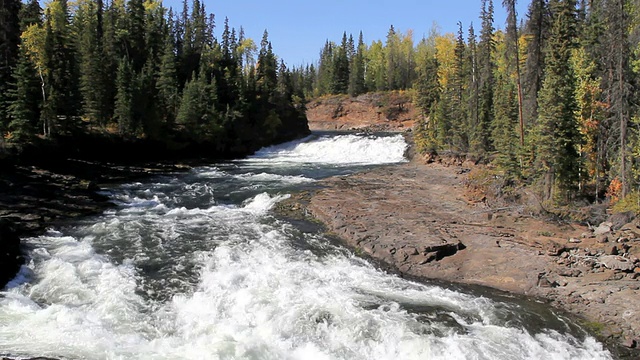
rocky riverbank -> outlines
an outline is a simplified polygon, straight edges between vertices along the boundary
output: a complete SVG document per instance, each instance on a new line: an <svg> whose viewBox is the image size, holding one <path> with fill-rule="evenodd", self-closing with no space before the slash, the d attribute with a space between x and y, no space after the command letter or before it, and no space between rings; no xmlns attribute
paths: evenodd
<svg viewBox="0 0 640 360"><path fill-rule="evenodd" d="M296 196L279 207L283 213L303 212L324 223L329 231L343 240L348 246L409 276L457 283L478 285L543 299L584 319L585 326L618 349L626 357L640 356L636 348L640 337L640 308L637 304L640 293L640 264L637 258L640 251L640 225L636 222L627 223L623 216L595 228L566 223L546 221L538 217L529 216L523 209L492 209L481 203L471 203L464 196L465 181L471 164L428 164L415 160L405 164L380 168L349 176L339 176L323 181L319 190Z"/></svg>

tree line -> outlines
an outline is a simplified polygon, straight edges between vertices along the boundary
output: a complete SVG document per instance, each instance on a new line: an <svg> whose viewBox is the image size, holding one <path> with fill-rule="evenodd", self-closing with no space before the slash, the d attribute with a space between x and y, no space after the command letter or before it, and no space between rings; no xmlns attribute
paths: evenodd
<svg viewBox="0 0 640 360"><path fill-rule="evenodd" d="M65 0L52 0L42 8L38 0L0 0L0 150L7 144L21 146L42 138L51 139L94 131L124 139L148 139L178 146L188 144L207 144L215 153L240 148L251 149L304 134L308 129L304 106L304 94L294 92L292 72L274 55L266 30L259 45L245 35L243 29L230 28L226 18L219 39L214 36L215 16L206 12L204 4L197 0L190 3L185 0L180 11L165 8L160 0L79 0L71 5Z"/></svg>
<svg viewBox="0 0 640 360"><path fill-rule="evenodd" d="M606 194L615 197L624 196L640 186L640 121L638 83L640 79L640 2L636 0L530 0L527 13L523 18L516 13L516 0L502 0L507 16L503 30L496 30L493 0L481 0L478 34L472 23L466 30L460 22L456 34L442 34L434 29L415 44L411 30L404 34L391 27L384 42L379 40L365 46L360 33L357 43L345 33L340 43L327 41L321 51L318 63L294 69L295 84L308 96L321 96L327 94L349 94L353 96L369 91L406 90L413 94L414 102L424 115L416 127L417 144L422 152L446 152L462 153L491 161L510 183L537 185L545 198L566 201L585 194L598 199Z"/></svg>

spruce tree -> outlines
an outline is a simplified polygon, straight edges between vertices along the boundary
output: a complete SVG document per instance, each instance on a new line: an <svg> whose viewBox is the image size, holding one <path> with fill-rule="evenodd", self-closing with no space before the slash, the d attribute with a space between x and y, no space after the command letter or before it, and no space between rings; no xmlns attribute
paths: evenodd
<svg viewBox="0 0 640 360"><path fill-rule="evenodd" d="M465 109L465 90L467 81L469 77L467 72L467 68L465 60L467 51L466 45L464 41L462 23L458 22L458 31L454 53L454 69L450 92L451 96L451 115L450 113L453 140L451 139L453 145L456 150L465 153L469 150L469 138L471 134L470 124L468 122Z"/></svg>
<svg viewBox="0 0 640 360"><path fill-rule="evenodd" d="M402 88L402 58L400 46L400 38L393 25L391 25L386 38L386 78L387 82L386 87L389 90L397 90Z"/></svg>
<svg viewBox="0 0 640 360"><path fill-rule="evenodd" d="M566 200L572 195L577 186L580 166L580 158L576 148L581 141L576 119L576 81L570 62L572 52L575 47L576 25L576 5L575 0L553 0L549 3L552 14L552 21L546 54L546 72L539 98L539 117L537 126L536 153L536 166L542 179L545 199L550 199L557 195L559 200Z"/></svg>
<svg viewBox="0 0 640 360"><path fill-rule="evenodd" d="M467 92L467 119L469 131L474 131L476 126L479 122L479 86L478 63L478 52L475 31L472 23L468 31L467 59L466 60L469 71L468 87ZM469 134L470 141L474 138L473 134Z"/></svg>
<svg viewBox="0 0 640 360"><path fill-rule="evenodd" d="M317 94L315 95L319 96L331 93L332 88L333 72L333 65L334 67L333 58L334 44L327 40L320 54L320 57L318 65L317 84L316 83Z"/></svg>
<svg viewBox="0 0 640 360"><path fill-rule="evenodd" d="M124 56L118 63L116 83L116 92L114 108L114 118L118 125L118 129L121 136L128 137L133 136L135 131L134 126L133 101L133 95L134 87L132 79L133 75L132 66Z"/></svg>
<svg viewBox="0 0 640 360"><path fill-rule="evenodd" d="M525 26L525 32L528 39L527 44L527 52L523 80L523 117L526 128L530 128L536 123L538 116L538 92L542 86L542 82L544 71L544 61L545 59L544 50L548 36L549 28L549 13L547 0L532 0L529 6L529 10L527 16L528 20Z"/></svg>
<svg viewBox="0 0 640 360"><path fill-rule="evenodd" d="M477 155L484 155L492 149L491 139L490 134L492 123L494 117L493 94L495 84L494 75L494 63L492 57L495 51L494 32L493 22L494 10L492 0L483 0L481 14L482 26L478 48L479 94L479 101L478 122L474 127L474 137L471 142L473 152Z"/></svg>
<svg viewBox="0 0 640 360"><path fill-rule="evenodd" d="M80 96L78 89L78 76L76 62L76 53L74 45L70 38L69 11L66 0L54 0L48 4L45 25L45 42L43 51L45 55L45 66L47 77L47 98L43 105L43 110L42 114L46 129L45 136L67 134L76 127L76 117L79 113Z"/></svg>
<svg viewBox="0 0 640 360"><path fill-rule="evenodd" d="M256 79L259 96L263 106L268 106L274 103L276 93L277 81L277 61L275 55L272 50L272 46L268 38L268 33L265 29L261 43L261 45L258 57L258 62L259 66L256 73Z"/></svg>
<svg viewBox="0 0 640 360"><path fill-rule="evenodd" d="M35 136L40 114L40 102L42 98L41 91L41 83L35 66L27 53L27 46L21 46L19 50L17 63L15 69L13 70L11 83L14 88L4 96L9 100L8 107L8 115L10 119L6 130L11 132L13 142L22 143L30 141ZM19 17L20 23L20 30L23 31L32 25L38 26L42 24L42 10L37 0L31 0L20 9Z"/></svg>
<svg viewBox="0 0 640 360"><path fill-rule="evenodd" d="M167 35L165 42L165 46L161 60L156 86L157 88L161 122L169 129L174 122L180 100L177 73L177 68L175 52L175 44L171 35Z"/></svg>
<svg viewBox="0 0 640 360"><path fill-rule="evenodd" d="M628 139L632 108L634 88L629 64L631 52L629 41L629 33L630 23L628 2L624 0L602 0L595 3L603 15L604 25L603 37L600 43L601 48L600 52L603 69L602 84L604 99L608 104L607 114L608 126L611 130L611 134L617 134L617 139L613 138L605 139L610 144L615 144L609 150L610 163L617 165L611 177L617 177L622 184L621 195L625 195L631 190L630 155Z"/></svg>
<svg viewBox="0 0 640 360"><path fill-rule="evenodd" d="M364 78L365 72L365 62L364 53L366 49L366 45L364 44L362 31L360 33L358 43L355 53L351 62L349 74L349 95L353 96L357 96L365 92L365 82Z"/></svg>
<svg viewBox="0 0 640 360"><path fill-rule="evenodd" d="M516 0L503 0L503 5L507 11L507 20L506 39L507 45L506 49L509 66L514 74L515 72L518 100L519 128L520 146L524 146L525 134L524 130L523 105L523 98L520 65L520 56L519 35L517 21L516 4Z"/></svg>
<svg viewBox="0 0 640 360"><path fill-rule="evenodd" d="M25 52L24 48L21 48L18 63L13 73L13 82L15 86L14 90L10 93L11 102L8 109L10 120L8 128L12 135L12 140L18 143L24 143L28 142L34 137L40 114L40 81L34 65Z"/></svg>
<svg viewBox="0 0 640 360"><path fill-rule="evenodd" d="M0 150L3 143L4 133L7 129L9 120L9 113L8 109L11 101L10 97L8 96L11 89L10 85L12 82L11 76L12 70L16 65L18 56L18 47L20 35L20 24L18 16L21 6L20 0L0 0Z"/></svg>
<svg viewBox="0 0 640 360"><path fill-rule="evenodd" d="M341 46L337 47L333 55L333 66L331 92L334 94L345 94L348 92L349 78L349 59L347 54L348 48L347 37L345 32L343 35Z"/></svg>
<svg viewBox="0 0 640 360"><path fill-rule="evenodd" d="M496 81L496 90L494 94L495 114L495 118L492 131L492 136L496 154L494 162L504 173L506 179L516 179L520 177L520 168L518 159L519 145L519 116L517 96L517 90L511 81L502 74Z"/></svg>
<svg viewBox="0 0 640 360"><path fill-rule="evenodd" d="M89 122L95 126L102 126L106 124L108 116L105 109L106 94L107 90L103 71L104 71L101 32L99 18L98 14L102 11L97 8L95 2L83 2L79 7L74 18L78 39L77 45L79 61L80 83L79 87L82 98L82 114Z"/></svg>
<svg viewBox="0 0 640 360"><path fill-rule="evenodd" d="M145 41L145 11L143 3L143 0L129 0L126 2L127 22L127 31L126 42L128 58L132 65L133 70L135 73L139 73L146 62L146 57L147 53Z"/></svg>

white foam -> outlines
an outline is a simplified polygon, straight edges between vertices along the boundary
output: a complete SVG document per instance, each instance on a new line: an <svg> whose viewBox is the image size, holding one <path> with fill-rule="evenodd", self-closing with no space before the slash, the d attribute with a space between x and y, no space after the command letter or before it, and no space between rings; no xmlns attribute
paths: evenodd
<svg viewBox="0 0 640 360"><path fill-rule="evenodd" d="M316 138L308 138L303 140L265 148L257 152L248 161L268 160L273 163L314 163L344 165L368 165L396 163L405 161L404 155L407 145L402 135L382 137L374 137L355 135L342 135Z"/></svg>
<svg viewBox="0 0 640 360"><path fill-rule="evenodd" d="M242 174L234 176L236 179L249 182L278 182L284 184L299 184L310 183L316 180L299 175L295 176L288 175L284 175L272 174L263 172L258 174L252 173Z"/></svg>
<svg viewBox="0 0 640 360"><path fill-rule="evenodd" d="M290 197L290 195L288 194L272 196L266 193L262 193L255 196L255 197L244 202L243 208L255 214L260 215L264 214L275 206L275 204Z"/></svg>
<svg viewBox="0 0 640 360"><path fill-rule="evenodd" d="M225 172L216 167L201 167L194 170L196 171L198 176L204 178L210 178L214 179L221 178L228 176L229 175Z"/></svg>
<svg viewBox="0 0 640 360"><path fill-rule="evenodd" d="M89 243L90 239L79 241L69 237L46 236L31 241L42 246L39 251L34 251L29 266L36 280L30 287L25 284L10 289L0 297L0 349L19 354L24 353L75 358L113 358L106 355L116 347L140 343L149 324L144 313L145 305L141 298L136 295L136 272L132 266L125 264L116 267L94 251Z"/></svg>
<svg viewBox="0 0 640 360"><path fill-rule="evenodd" d="M192 255L201 265L198 284L192 292L178 293L166 304L145 300L136 293L140 287L134 259L116 265L93 250L91 236L80 239L59 235L30 240L41 249L33 253L32 269L37 279L32 285L24 284L10 289L0 300L0 348L12 354L41 355L74 358L120 359L164 359L187 358L228 359L485 359L610 359L611 355L590 337L583 342L553 331L532 335L520 329L498 324L496 304L490 300L436 287L414 283L383 273L359 259L340 252L322 257L290 246L286 225L270 226L251 219L269 208L283 197L260 194L238 207L199 209L176 209L174 215L180 213L189 220L221 223L234 229L229 238L214 249ZM458 331L434 319L432 323L405 309L405 305L437 307L457 324ZM122 226L123 220L111 220L98 233ZM172 215L156 215L158 223L166 224ZM242 235L249 232L259 235L253 239ZM176 219L174 225L184 223L185 219Z"/></svg>

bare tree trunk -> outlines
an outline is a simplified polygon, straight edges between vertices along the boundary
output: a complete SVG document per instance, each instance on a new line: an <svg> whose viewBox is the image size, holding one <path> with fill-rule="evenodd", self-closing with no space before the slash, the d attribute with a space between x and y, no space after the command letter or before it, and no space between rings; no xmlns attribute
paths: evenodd
<svg viewBox="0 0 640 360"><path fill-rule="evenodd" d="M45 81L42 72L42 71L39 67L38 72L38 74L40 78L41 82L41 87L43 102L43 104L46 104L46 98ZM45 115L45 118L43 122L43 136L48 137L49 135L48 126L47 122L49 121L47 117Z"/></svg>
<svg viewBox="0 0 640 360"><path fill-rule="evenodd" d="M553 197L554 183L555 179L554 172L553 168L549 168L546 173L545 175L544 186L544 194L545 200L551 200Z"/></svg>
<svg viewBox="0 0 640 360"><path fill-rule="evenodd" d="M520 140L520 144L523 148L524 144L524 140L525 135L524 130L523 105L523 96L520 76L519 67L518 65L517 67L517 82L518 100L519 120Z"/></svg>

